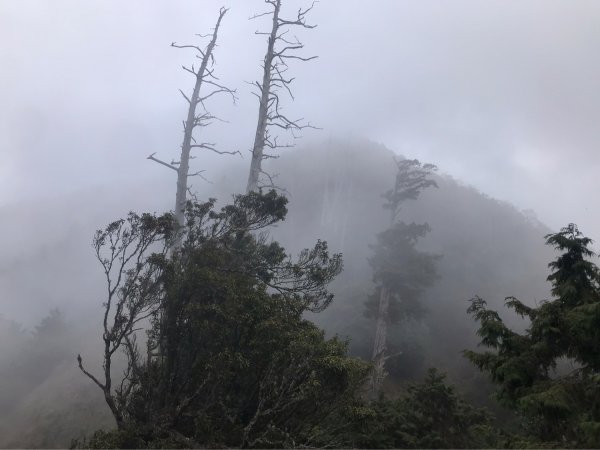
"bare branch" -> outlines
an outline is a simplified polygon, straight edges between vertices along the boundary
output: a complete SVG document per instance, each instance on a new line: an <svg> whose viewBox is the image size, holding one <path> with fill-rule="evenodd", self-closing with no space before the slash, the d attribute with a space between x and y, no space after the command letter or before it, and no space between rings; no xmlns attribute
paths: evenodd
<svg viewBox="0 0 600 450"><path fill-rule="evenodd" d="M304 57L303 57L296 55L286 55L280 54L282 55L276 55L280 58L285 59L294 59L304 61L310 61L318 58L318 56Z"/></svg>
<svg viewBox="0 0 600 450"><path fill-rule="evenodd" d="M174 165L175 163L170 164L159 159L154 157L154 155L157 153L153 153L146 158L153 161L154 161L178 172L179 172L179 168Z"/></svg>
<svg viewBox="0 0 600 450"><path fill-rule="evenodd" d="M218 150L213 146L216 144L210 143L200 143L202 144L197 144L191 145L191 148L201 148L209 150L219 154L228 154L233 155L238 154L242 156L240 151L239 150L233 151L224 151Z"/></svg>
<svg viewBox="0 0 600 450"><path fill-rule="evenodd" d="M252 149L252 157L246 192L257 190L259 177L263 172L261 161L274 155L264 155L264 147L273 149L278 147L276 140L269 140L269 127L275 127L285 131L291 131L295 139L294 131L313 127L309 124L304 124L299 120L291 120L280 112L278 91L285 89L293 101L294 97L289 85L294 81L294 77L284 77L287 67L287 60L311 61L317 56L304 57L293 53L305 47L296 36L294 41L286 36L290 33L288 27L297 26L310 29L316 26L305 23L306 14L314 8L314 2L307 8L298 10L294 21L280 18L281 0L265 0L272 8L270 12L256 14L254 17L272 16L272 25L269 33L258 31L254 34L268 35L267 50L264 58L262 83L257 81L252 85L258 87L258 92L251 92L259 98L259 111L254 143Z"/></svg>
<svg viewBox="0 0 600 450"><path fill-rule="evenodd" d="M279 174L270 174L267 172L263 170L260 171L261 175L262 175L268 179L268 183L261 183L259 179L259 188L275 189L283 192L287 192L285 188L281 188L281 187L275 184L275 178L277 178Z"/></svg>
<svg viewBox="0 0 600 450"><path fill-rule="evenodd" d="M191 101L190 100L186 95L180 88L179 91L184 98L185 98L189 105L190 103L191 105Z"/></svg>
<svg viewBox="0 0 600 450"><path fill-rule="evenodd" d="M182 69L192 74L197 77L198 77L198 73L194 70L194 66L192 65L191 69L183 65L182 64Z"/></svg>
<svg viewBox="0 0 600 450"><path fill-rule="evenodd" d="M205 53L204 52L199 46L191 45L179 45L174 42L172 44L171 42L171 47L182 49L186 48L190 48L194 49L203 56L204 56Z"/></svg>
<svg viewBox="0 0 600 450"><path fill-rule="evenodd" d="M263 13L258 13L248 18L250 19L247 20L254 20L254 19L270 15L272 15L272 11L268 11Z"/></svg>
<svg viewBox="0 0 600 450"><path fill-rule="evenodd" d="M210 181L201 174L205 172L205 170L201 170L193 173L188 173L188 177L191 177L198 176L204 180L208 182Z"/></svg>
<svg viewBox="0 0 600 450"><path fill-rule="evenodd" d="M78 366L81 371L97 385L104 391L106 389L105 385L100 382L95 376L90 373L85 369L84 368L82 363L82 359L80 355L77 356Z"/></svg>

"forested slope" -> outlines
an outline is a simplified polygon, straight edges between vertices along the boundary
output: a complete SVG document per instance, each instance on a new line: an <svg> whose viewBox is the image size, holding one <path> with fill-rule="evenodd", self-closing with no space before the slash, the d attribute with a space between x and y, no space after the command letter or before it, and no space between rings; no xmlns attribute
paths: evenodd
<svg viewBox="0 0 600 450"><path fill-rule="evenodd" d="M30 218L29 238L13 246L1 259L3 293L41 318L57 305L63 313L37 330L29 323L26 328L11 321L10 311L4 311L0 329L4 351L0 357L0 392L5 430L0 446L66 446L72 438L111 423L97 390L77 371L75 356L84 349L90 355L100 351L99 323L101 319L102 275L89 244L94 229L102 227L109 219L123 216L129 205L158 211L168 209L171 197L155 191L150 183L131 192L131 196L106 189L91 193L100 201L76 196L43 205L20 205L0 211L9 230L24 213ZM467 300L477 294L485 297L493 308L501 309L506 295L513 295L531 304L548 296L547 264L555 254L544 245L543 236L551 230L533 218L442 173L435 178L439 188L426 190L418 200L406 203L400 214L403 221L427 222L432 230L418 245L423 249L442 256L438 262L439 277L423 298L428 312L421 323L401 323L392 330L392 348L402 353L387 361L390 377L386 390L394 393L405 380L421 380L428 367L437 367L472 398L484 404L490 387L460 353L476 344L476 323L466 314ZM289 212L285 221L272 230L272 235L293 253L319 238L328 241L332 252L343 252L344 269L332 285L336 298L328 310L310 317L329 334L350 338L350 353L370 360L375 322L364 317L364 303L374 288L369 259L376 235L388 226L388 212L382 209L381 194L391 187L395 174L392 151L366 140L346 139L290 150L269 167L279 174L277 182L289 195ZM239 187L243 167L233 164L228 171L214 176L215 184L203 186L198 198L214 196L226 202ZM32 365L38 365L36 379L23 378L22 373L30 373ZM57 338L41 338L54 323ZM508 323L522 329L525 325L511 317ZM49 351L39 350L42 340ZM74 197L78 214L73 216ZM59 226L67 218L68 226Z"/></svg>
<svg viewBox="0 0 600 450"><path fill-rule="evenodd" d="M475 325L466 313L467 301L475 295L485 296L493 307L501 309L506 296L513 295L528 303L548 298L549 292L547 264L555 253L544 245L544 236L551 231L528 213L521 212L508 203L498 201L444 174L442 166L436 179L439 188L426 190L418 200L406 203L399 215L406 222L427 222L433 230L418 244L423 249L443 256L438 260L439 278L425 294L424 301L428 311L422 326L407 324L397 327L398 340L408 339L419 346L410 352L404 344L404 354L392 365L405 375L412 371L407 367L415 363L422 370L431 365L450 371L451 378L461 381L456 371L471 367L462 359L460 352L476 342ZM290 213L286 222L274 234L290 247L315 235L327 240L333 249L344 254L345 269L335 282L336 300L331 307L314 319L330 332L351 337L351 351L369 358L374 324L363 317L364 302L373 289L371 269L368 264L376 234L388 226L389 212L382 208L382 194L391 187L395 174L392 152L383 146L366 141L341 140L284 155L274 164L282 186L290 192ZM518 328L525 326L518 320L514 325ZM409 329L410 337L402 328Z"/></svg>

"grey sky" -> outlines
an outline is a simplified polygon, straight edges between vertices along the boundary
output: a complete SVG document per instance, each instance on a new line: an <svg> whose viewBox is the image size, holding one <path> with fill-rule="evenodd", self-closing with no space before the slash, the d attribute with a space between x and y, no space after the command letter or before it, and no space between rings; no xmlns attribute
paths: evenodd
<svg viewBox="0 0 600 450"><path fill-rule="evenodd" d="M599 189L600 155L596 147L600 139L600 4L596 1L407 1L321 0L310 17L319 28L299 34L306 44L306 55L319 54L318 60L294 66L296 102L286 101L286 110L323 127L322 131L307 133L308 140L348 134L371 138L403 154L436 163L443 170L491 195L533 210L554 229L574 221L589 235L600 240L600 213L593 202ZM127 186L137 179L156 179L157 188L175 189L172 174L143 158L154 151L167 160L177 156L185 105L176 89L190 90L192 81L179 67L193 60L193 54L168 47L173 40L183 44L212 27L221 1L1 0L0 13L0 206L35 197L58 196L92 185L113 184ZM207 130L208 136L224 149L241 149L247 162L257 105L246 82L259 78L264 38L251 34L266 21L247 21L249 16L264 9L262 0L229 1L217 52L217 73L225 83L238 89L240 98L237 107L224 98L214 103L211 110L230 122ZM204 155L195 161L199 167L212 167L225 161ZM285 10L292 13L306 1L286 1Z"/></svg>

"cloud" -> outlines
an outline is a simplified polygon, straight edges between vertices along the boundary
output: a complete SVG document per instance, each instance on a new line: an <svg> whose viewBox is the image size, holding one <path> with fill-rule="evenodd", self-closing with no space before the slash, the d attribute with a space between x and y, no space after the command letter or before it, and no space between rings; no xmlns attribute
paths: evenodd
<svg viewBox="0 0 600 450"><path fill-rule="evenodd" d="M578 194L582 186L597 188L595 171L600 165L599 151L600 131L595 122L600 115L600 61L595 57L600 51L600 5L593 1L564 2L551 0L523 2L488 1L457 1L452 4L433 0L405 2L383 0L367 4L356 0L330 0L318 3L309 19L319 27L300 31L307 55L320 55L316 61L293 65L295 101L286 98L284 106L290 115L305 118L325 129L320 135L350 134L368 136L406 154L435 162L446 171L494 195L535 210L554 226L579 218L560 213L546 197L586 206ZM166 159L177 157L185 106L176 89L190 90L192 81L179 67L194 60L192 54L169 48L171 41L188 42L212 27L220 3L216 1L132 2L55 0L51 6L43 0L4 4L0 39L11 43L0 50L6 69L0 74L1 120L0 152L2 201L77 190L82 185L125 182L130 176L152 177L162 173L143 159L155 150ZM240 99L236 108L225 98L215 101L210 108L229 121L206 130L207 137L226 148L242 150L247 157L254 130L256 103L247 82L259 78L265 37L252 34L268 25L268 20L247 20L253 13L262 11L263 3L236 2L224 20L217 53L217 72L224 82L238 89ZM224 160L201 154L195 164L208 169ZM284 3L287 15L306 1L290 0ZM600 217L594 217L590 225L600 229ZM553 183L558 174L568 182Z"/></svg>

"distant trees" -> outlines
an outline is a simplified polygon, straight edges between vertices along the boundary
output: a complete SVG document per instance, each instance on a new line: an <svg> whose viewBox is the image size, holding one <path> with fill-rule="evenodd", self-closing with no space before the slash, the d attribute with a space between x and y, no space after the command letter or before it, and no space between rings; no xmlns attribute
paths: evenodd
<svg viewBox="0 0 600 450"><path fill-rule="evenodd" d="M489 416L462 400L437 371L431 369L423 383L410 385L395 401L380 397L390 354L388 327L424 315L420 294L437 279L436 255L417 250L417 242L430 231L429 225L400 221L400 210L406 200L416 200L424 189L438 185L430 178L436 167L416 160L398 160L394 186L383 195L390 213L389 227L378 235L370 262L376 289L366 303L366 315L376 321L368 402L360 396L370 365L347 356L347 343L336 338L326 339L323 331L304 318L307 312L321 312L333 301L327 285L342 271L341 254L331 255L322 240L292 259L281 245L266 238L265 229L285 219L287 200L272 190L265 195L261 188L274 186L272 178L262 169L262 161L275 156L265 152L282 146L270 129L297 131L309 125L284 115L280 105L280 91L290 92L291 78L285 76L288 59L312 60L293 53L303 48L302 42L288 37L288 27L314 28L304 20L311 7L299 10L294 20L281 19L281 0L264 0L273 9L258 16L272 16L272 26L268 36L262 82L256 82L259 111L246 194L235 196L232 203L218 210L214 198L202 203L188 201L188 178L201 172L190 173L191 150L200 148L223 154L210 142L197 140L194 131L215 119L203 102L222 92L235 97L235 92L219 83L213 73L214 55L220 24L227 10L222 7L207 47L176 45L197 50L200 67L183 68L196 77L191 96L181 93L188 103L180 160L167 163L150 154L148 158L177 172L177 186L174 214L133 214L114 222L95 234L94 247L108 284L102 320L102 369L99 377L78 354L78 367L102 392L118 429L98 432L85 445L92 447L344 447L450 447L497 446L503 434L491 428ZM599 382L600 274L590 261L589 241L572 225L547 238L547 242L566 253L551 264L554 300L531 309L512 297L507 304L532 322L524 336L509 330L484 301L476 297L468 311L481 323L482 343L497 352L466 352L467 357L500 384L499 397L526 417L528 430L540 439L576 445L600 444L600 388ZM60 324L60 317L50 317L37 332L44 335ZM115 375L117 353L125 355L123 376ZM566 362L572 365L568 373L552 372ZM147 334L138 343L140 330Z"/></svg>
<svg viewBox="0 0 600 450"><path fill-rule="evenodd" d="M505 447L508 442L501 434L491 426L491 416L484 410L476 408L469 404L456 392L455 388L446 383L446 376L431 368L422 382L409 384L404 392L394 400L380 399L355 412L358 416L349 436L351 440L349 444L354 448L492 448Z"/></svg>
<svg viewBox="0 0 600 450"><path fill-rule="evenodd" d="M552 283L553 300L541 302L537 307L530 307L513 297L507 297L506 305L522 317L529 319L529 326L522 335L506 327L497 312L487 309L485 301L478 297L473 298L468 311L480 324L481 345L491 349L483 352L465 351L465 355L481 370L488 373L498 386L497 398L504 404L518 411L524 418L525 431L538 441L552 441L560 447L580 447L597 448L600 443L600 332L600 270L590 259L594 254L589 247L592 241L581 233L573 223L557 233L546 235L546 243L563 253L548 265L553 270L547 279Z"/></svg>
<svg viewBox="0 0 600 450"><path fill-rule="evenodd" d="M385 377L385 361L391 356L388 352L388 326L399 322L407 318L418 318L423 311L419 298L424 289L432 284L436 277L435 262L438 256L416 250L417 240L431 230L427 224L406 223L397 219L403 202L417 199L422 190L437 184L428 177L437 168L430 164L422 164L417 160L395 160L398 170L393 188L387 191L383 196L386 201L383 207L390 210L390 228L377 235L377 243L373 248L374 254L370 261L373 271L373 279L377 284L376 291L367 302L366 316L376 319L375 335L372 356L374 366L369 388L370 396L373 400L378 397Z"/></svg>
<svg viewBox="0 0 600 450"><path fill-rule="evenodd" d="M12 356L20 351L23 344L26 340L26 333L20 324L6 318L2 315L0 315L0 362L7 358Z"/></svg>
<svg viewBox="0 0 600 450"><path fill-rule="evenodd" d="M80 363L80 368L102 389L120 430L113 433L98 433L89 444L103 447L113 445L124 447L221 445L251 447L309 445L321 445L324 441L322 430L336 409L353 400L366 375L367 364L346 357L346 344L336 339L325 339L323 332L302 317L306 311L321 311L333 299L326 285L341 271L341 255L330 255L324 241L303 252L293 261L279 244L268 241L259 231L285 218L287 200L272 191L265 195L256 193L235 197L233 203L217 211L213 200L188 205L181 249L166 257L164 246L172 237L168 216L135 216L116 222L97 234L95 241L109 286L105 314L104 347L104 378L97 378ZM127 363L123 379L113 388L111 359L119 348L125 352ZM141 353L136 342L135 331L143 327L144 318L150 319L146 356ZM147 357L158 344L165 342L158 358ZM165 321L155 313L165 310ZM110 267L117 269L111 276Z"/></svg>
<svg viewBox="0 0 600 450"><path fill-rule="evenodd" d="M20 325L0 317L0 424L6 421L3 419L11 416L22 398L33 391L49 377L55 369L73 358L69 347L73 337L72 330L66 321L63 313L56 309L52 309L40 322L32 332L26 332ZM0 428L0 433L7 431Z"/></svg>

